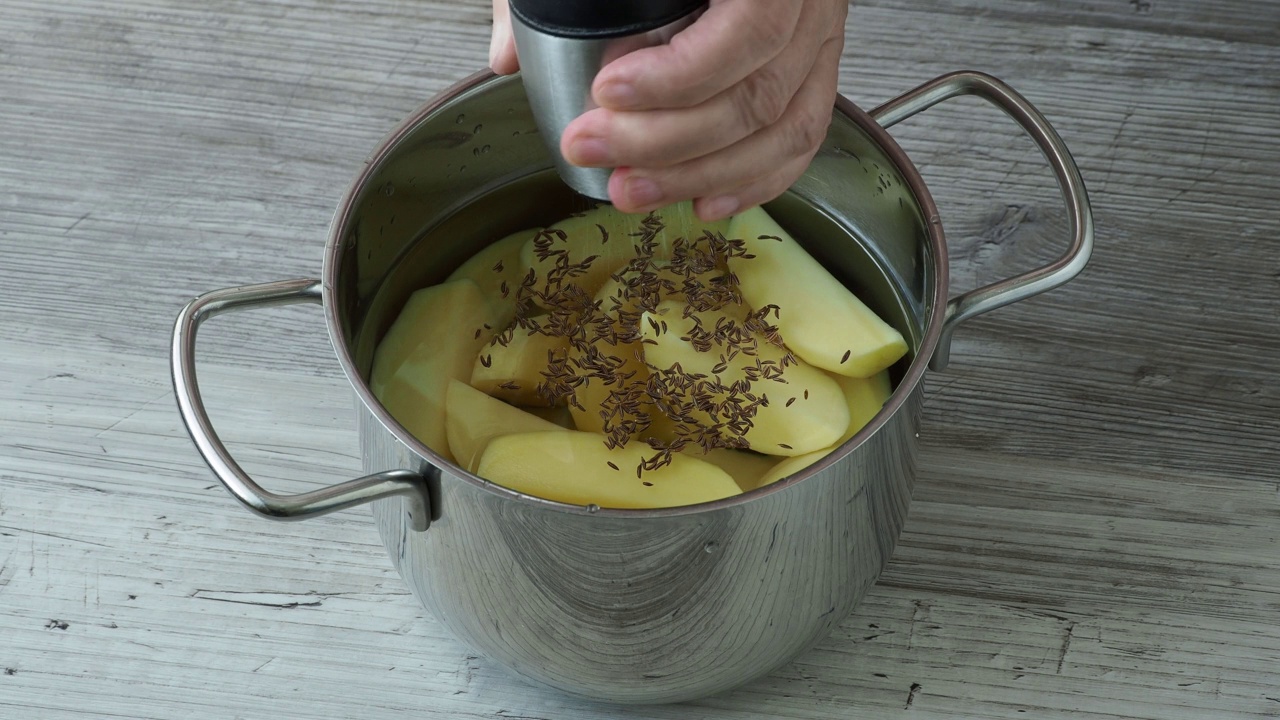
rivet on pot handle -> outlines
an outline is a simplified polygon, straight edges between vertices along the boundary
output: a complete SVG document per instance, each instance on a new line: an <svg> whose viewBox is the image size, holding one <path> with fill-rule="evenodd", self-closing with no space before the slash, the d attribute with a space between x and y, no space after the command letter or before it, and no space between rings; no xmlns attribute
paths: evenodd
<svg viewBox="0 0 1280 720"><path fill-rule="evenodd" d="M426 483L420 475L406 470L395 470L374 474L322 489L295 495L278 495L262 489L237 464L214 431L198 389L195 370L195 347L197 330L203 321L226 311L302 303L321 303L321 280L299 279L217 290L200 296L186 306L177 319L172 340L171 359L172 376L180 414L197 449L217 477L240 502L259 515L278 520L302 520L385 498L400 496L409 500L412 528L425 531L431 521Z"/></svg>
<svg viewBox="0 0 1280 720"><path fill-rule="evenodd" d="M965 71L941 76L890 101L871 111L870 116L886 128L948 99L966 95L975 95L999 107L1020 125L1036 143L1053 169L1068 210L1071 239L1067 252L1057 261L1023 274L959 295L949 301L938 345L930 363L931 369L942 370L948 365L952 335L959 324L972 317L1060 286L1075 277L1085 266L1092 252L1094 232L1091 208L1083 180L1071 155L1061 138L1045 118L1031 103L1002 81L984 73Z"/></svg>

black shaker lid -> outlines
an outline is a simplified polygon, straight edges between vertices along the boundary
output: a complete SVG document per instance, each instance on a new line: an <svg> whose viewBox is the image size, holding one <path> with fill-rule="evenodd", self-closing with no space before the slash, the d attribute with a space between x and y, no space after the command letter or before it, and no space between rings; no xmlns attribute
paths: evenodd
<svg viewBox="0 0 1280 720"><path fill-rule="evenodd" d="M707 0L510 0L511 11L526 25L545 34L571 38L603 38L630 35L652 30L675 21L704 6Z"/></svg>

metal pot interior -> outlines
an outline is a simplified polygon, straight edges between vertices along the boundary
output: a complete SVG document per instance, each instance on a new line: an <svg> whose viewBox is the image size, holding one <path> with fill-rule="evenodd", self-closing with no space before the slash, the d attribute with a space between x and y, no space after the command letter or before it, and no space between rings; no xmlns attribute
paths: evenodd
<svg viewBox="0 0 1280 720"><path fill-rule="evenodd" d="M340 206L326 253L324 273L334 346L363 398L375 347L412 291L439 282L484 245L520 229L552 223L592 203L562 183L537 131L519 77L496 77L486 74L467 79L410 118L383 143ZM773 217L873 309L904 334L911 350L891 371L897 385L918 383L932 347L924 347L936 335L927 331L945 289L945 250L939 229L926 223L932 203L916 172L887 134L860 110L841 97L825 142L805 175L783 196L765 206Z"/></svg>

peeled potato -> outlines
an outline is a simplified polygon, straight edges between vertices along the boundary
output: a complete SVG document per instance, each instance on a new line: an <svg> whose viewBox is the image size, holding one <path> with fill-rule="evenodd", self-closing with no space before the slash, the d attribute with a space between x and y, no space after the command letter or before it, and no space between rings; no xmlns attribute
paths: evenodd
<svg viewBox="0 0 1280 720"><path fill-rule="evenodd" d="M578 430L589 432L606 433L606 420L601 414L608 406L610 394L623 388L617 383L608 383L600 377L591 377L576 389L575 396L579 407L570 404L570 412ZM643 382L649 377L649 370L637 356L640 352L638 343L620 343L613 346L604 343L600 348L603 354L617 357L624 361L618 372L632 376L624 383ZM580 358L581 354L577 348L570 347L570 358Z"/></svg>
<svg viewBox="0 0 1280 720"><path fill-rule="evenodd" d="M581 408L570 406L570 411L578 430L605 433L605 418L600 414L611 393L621 388L616 384L606 384L601 378L591 378L577 389L576 398ZM620 358L625 362L619 371L632 376L626 383L645 382L649 376L649 370L641 360L643 356L640 343L621 341L612 345L607 342L598 342L598 346L604 354ZM610 276L597 292L594 298L604 312L614 315L637 312L635 300L622 298L623 281ZM624 337L628 330L619 319L614 324L615 331ZM571 357L580 358L582 354L575 348L570 348ZM620 311L612 310L615 305L619 305Z"/></svg>
<svg viewBox="0 0 1280 720"><path fill-rule="evenodd" d="M546 378L542 373L548 369L549 353L554 353L558 357L564 357L568 349L568 339L564 337L550 336L537 333L529 336L528 331L517 328L506 346L494 341L483 346L475 359L470 378L470 385L490 395L520 405L547 405L546 400L539 395L536 389L539 383L545 382Z"/></svg>
<svg viewBox="0 0 1280 720"><path fill-rule="evenodd" d="M423 340L438 330L439 321L438 310L442 303L438 293L417 291L408 299L397 317L380 342L375 353L370 379L370 388L375 396L381 398L386 385L405 360Z"/></svg>
<svg viewBox="0 0 1280 720"><path fill-rule="evenodd" d="M652 508L682 506L715 500L740 494L741 490L729 475L712 464L679 454L673 456L671 464L654 471L646 471L638 479L636 469L642 461L654 453L650 448L633 445L613 450L605 448L601 435L574 431L558 431L507 435L491 440L481 457L476 473L493 482L527 494L567 503L614 508Z"/></svg>
<svg viewBox="0 0 1280 720"><path fill-rule="evenodd" d="M494 309L472 280L457 280L417 291L406 306L412 313L402 313L387 335L407 333L418 340L416 346L397 363L397 355L408 342L399 341L388 347L385 340L375 356L375 375L380 364L385 372L390 367L398 364L390 378L374 392L389 413L407 430L430 448L452 460L447 440L445 410L446 391L451 380L468 380L477 351L488 339L483 333L477 338L476 331L496 322ZM402 322L412 324L406 328L396 328Z"/></svg>
<svg viewBox="0 0 1280 720"><path fill-rule="evenodd" d="M596 257L584 274L571 280L590 296L594 296L610 276L636 257L636 251L640 238L632 236L641 231L646 214L625 214L608 204L600 206L552 225L551 230L563 232L566 239L553 241L553 248L566 250L571 263L580 263L592 256ZM726 222L703 223L694 216L691 202L686 201L654 212L663 220L665 227L655 238L658 244L654 254L655 259L669 259L673 241L677 238L691 239L701 236L705 229L723 233L728 227ZM534 250L534 242L531 238L524 246L521 255L523 267L535 269L539 278L546 278L555 265L555 255L539 260Z"/></svg>
<svg viewBox="0 0 1280 720"><path fill-rule="evenodd" d="M473 280L489 300L500 307L498 322L494 327L504 327L510 323L515 313L515 294L525 272L521 259L521 251L526 242L537 232L533 228L514 233L487 246L471 257L448 277L446 282L462 279ZM504 283L508 292L504 299L502 290Z"/></svg>
<svg viewBox="0 0 1280 720"><path fill-rule="evenodd" d="M657 288L656 297L644 298L637 296L625 297L625 285L639 278L641 273L634 271L626 271L609 277L593 298L602 310L618 318L614 325L618 333L624 333L623 320L633 320L638 323L640 313L646 309L652 309L664 301L685 301L688 297L684 287L689 278L672 270L668 260L654 261L653 266L644 270L652 278L642 283ZM703 274L695 275L691 278L704 287L726 274L721 269ZM745 317L745 307L741 314ZM637 323L632 328L639 328ZM649 303L648 308L642 306Z"/></svg>
<svg viewBox="0 0 1280 720"><path fill-rule="evenodd" d="M754 258L730 257L729 268L738 278L743 298L755 308L774 304L780 308L776 323L789 348L809 364L844 376L866 378L889 367L906 353L907 345L901 334L881 319L806 251L761 208L757 207L733 217L727 236L744 240L746 252Z"/></svg>
<svg viewBox="0 0 1280 720"><path fill-rule="evenodd" d="M623 320L633 315L638 322L640 310L640 297L624 297L624 287L627 282L637 277L636 272L624 272L608 277L593 298L603 311L616 317L615 330L621 334L626 332ZM657 300L659 302L684 298L679 291L685 277L670 270L668 261L662 260L654 263L659 269L654 273L659 280L670 283L673 287L670 291L663 290Z"/></svg>
<svg viewBox="0 0 1280 720"><path fill-rule="evenodd" d="M886 370L870 378L853 378L831 375L841 388L849 410L851 421L847 432L831 447L781 461L759 476L755 484L749 487L738 481L745 491L761 487L795 474L815 463L850 439L877 415L892 393L891 381Z"/></svg>
<svg viewBox="0 0 1280 720"><path fill-rule="evenodd" d="M752 393L767 396L770 404L758 408L751 428L744 437L752 450L769 455L796 456L831 446L849 427L849 411L839 385L823 371L801 361L786 368L782 375L783 382L761 378L751 384ZM682 317L685 305L666 301L652 314L646 312L640 326L645 338L654 342L644 344L645 358L649 365L665 370L679 364L684 372L718 377L723 385L729 386L746 377L745 368L754 365L755 359L743 353L720 366L720 358L727 348L713 345L710 352L698 352L690 341L684 339L695 327L694 319ZM785 353L782 349L761 338L757 342L759 360L780 363ZM713 328L724 318L737 320L729 311L695 313L704 328Z"/></svg>
<svg viewBox="0 0 1280 720"><path fill-rule="evenodd" d="M450 380L446 396L446 432L450 450L459 465L474 473L481 454L494 437L509 434L534 432L567 431L560 426L498 400L460 381Z"/></svg>
<svg viewBox="0 0 1280 720"><path fill-rule="evenodd" d="M850 424L848 430L835 444L840 445L850 439L877 415L893 392L887 369L869 378L850 378L836 375L832 376L840 386L845 398L850 414Z"/></svg>

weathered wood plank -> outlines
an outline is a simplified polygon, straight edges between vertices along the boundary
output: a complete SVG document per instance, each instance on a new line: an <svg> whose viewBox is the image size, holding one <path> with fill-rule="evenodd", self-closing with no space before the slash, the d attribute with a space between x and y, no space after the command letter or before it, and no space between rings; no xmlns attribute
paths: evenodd
<svg viewBox="0 0 1280 720"><path fill-rule="evenodd" d="M1046 111L1074 151L1093 194L1099 233L1094 264L1066 289L976 320L959 333L952 371L930 378L921 470L911 517L891 566L856 614L815 651L754 686L689 707L609 709L523 686L459 645L407 595L364 512L351 511L304 524L271 524L242 511L200 464L172 408L166 356L172 316L189 296L214 287L316 274L329 214L379 137L427 98L486 62L488 3L411 0L174 3L168 0L7 1L0 19L0 439L0 716L20 718L326 717L529 718L1236 718L1280 716L1279 554L1280 436L1280 252L1280 131L1273 112L1280 100L1280 5L1272 1L1020 2L865 0L852 8L841 90L867 108L944 71L970 66L1003 77ZM212 414L245 466L271 488L295 492L359 472L349 397L314 307L223 318L201 331L202 375ZM951 238L957 290L1003 277L1053 257L1065 224L1054 187L1034 150L994 111L963 100L937 108L893 130L928 178Z"/></svg>

